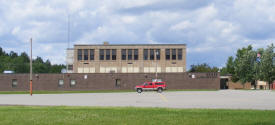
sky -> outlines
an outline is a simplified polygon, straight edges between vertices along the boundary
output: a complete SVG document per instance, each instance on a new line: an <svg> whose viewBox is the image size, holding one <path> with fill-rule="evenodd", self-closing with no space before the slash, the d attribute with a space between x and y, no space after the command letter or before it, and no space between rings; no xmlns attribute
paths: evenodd
<svg viewBox="0 0 275 125"><path fill-rule="evenodd" d="M0 46L7 52L14 51L19 53L24 52L29 53L29 39L33 38L33 57L40 56L45 60L48 59L54 64L65 64L65 50L68 46L68 19L70 19L70 42L69 47L72 48L74 44L102 44L104 40L112 44L187 44L187 69L193 64L209 63L209 65L220 67L225 66L227 58L236 54L237 49L251 45L256 49L275 43L275 0L48 0L44 1L38 0L0 0Z"/></svg>

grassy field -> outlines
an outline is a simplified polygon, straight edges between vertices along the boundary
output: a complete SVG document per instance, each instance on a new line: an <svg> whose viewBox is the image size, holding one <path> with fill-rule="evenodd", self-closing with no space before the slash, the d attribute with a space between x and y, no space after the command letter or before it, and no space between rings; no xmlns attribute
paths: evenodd
<svg viewBox="0 0 275 125"><path fill-rule="evenodd" d="M137 92L134 90L92 90L90 91L33 91L33 94L57 94L74 93L110 93L127 92ZM216 91L218 90L210 89L172 89L170 90L171 89L165 91L165 92L182 91ZM0 94L29 94L29 91L0 91Z"/></svg>
<svg viewBox="0 0 275 125"><path fill-rule="evenodd" d="M107 108L99 107L63 107L59 106L55 107L22 106L0 106L0 125L31 125L35 124L40 125L84 125L110 125L108 124L117 125L139 125L143 124L145 125L149 124L180 125L275 125L275 111L246 110L230 110L196 109L178 109L156 108L139 108L127 107L123 108L115 107L105 107Z"/></svg>

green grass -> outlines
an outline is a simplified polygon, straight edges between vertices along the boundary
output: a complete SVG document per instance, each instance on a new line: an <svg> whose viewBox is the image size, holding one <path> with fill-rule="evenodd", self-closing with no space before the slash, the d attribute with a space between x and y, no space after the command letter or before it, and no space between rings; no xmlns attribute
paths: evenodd
<svg viewBox="0 0 275 125"><path fill-rule="evenodd" d="M33 94L58 94L75 93L110 93L127 92L137 92L134 90L92 90L90 91L33 91ZM210 89L169 89L167 90L166 91L166 92L181 91L216 91L218 90ZM0 94L29 94L29 91L0 91Z"/></svg>
<svg viewBox="0 0 275 125"><path fill-rule="evenodd" d="M178 109L156 108L148 108L118 107L65 107L61 106L51 107L27 106L0 106L0 125L58 125L126 125L142 125L140 124L149 125L161 124L166 125L233 125L275 125L275 111L247 110L243 110L201 109Z"/></svg>

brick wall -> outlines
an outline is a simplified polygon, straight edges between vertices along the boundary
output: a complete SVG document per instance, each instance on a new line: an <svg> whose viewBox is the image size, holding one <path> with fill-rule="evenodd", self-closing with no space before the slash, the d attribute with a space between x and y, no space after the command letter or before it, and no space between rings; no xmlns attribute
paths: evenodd
<svg viewBox="0 0 275 125"><path fill-rule="evenodd" d="M114 73L116 74L108 73L102 73L88 74L82 73L84 74L33 74L33 90L93 90L105 90L134 89L135 86L141 84L146 81L150 81L155 78L155 74L151 73ZM189 74L191 73L159 73L158 77L167 83L168 89L220 89L220 83L219 74L215 73L195 73ZM0 74L0 91L25 91L29 89L29 74ZM16 79L18 83L16 87L12 87L12 79ZM70 80L76 80L76 85L72 87L70 84ZM59 80L64 80L64 86L58 86ZM116 86L116 79L120 79L120 86ZM196 78L191 78L191 74L194 74ZM85 75L87 75L87 79L83 79Z"/></svg>

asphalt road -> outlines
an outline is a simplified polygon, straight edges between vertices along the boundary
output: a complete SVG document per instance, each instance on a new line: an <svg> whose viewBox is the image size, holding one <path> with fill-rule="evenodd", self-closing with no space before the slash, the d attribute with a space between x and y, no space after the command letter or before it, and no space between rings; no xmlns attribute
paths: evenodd
<svg viewBox="0 0 275 125"><path fill-rule="evenodd" d="M187 91L169 92L165 91L161 94L156 92L144 92L140 94L135 92L121 93L101 93L61 94L35 94L32 96L25 94L0 94L0 105L30 105L53 106L123 106L146 107L156 107L179 108L192 108L227 109L248 109L271 110L275 110L275 91L265 91L261 90L257 91L247 90L221 90L219 91Z"/></svg>

